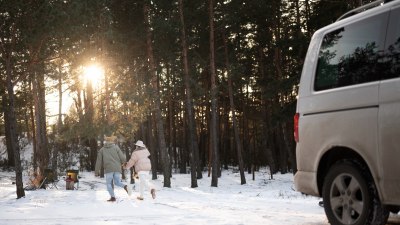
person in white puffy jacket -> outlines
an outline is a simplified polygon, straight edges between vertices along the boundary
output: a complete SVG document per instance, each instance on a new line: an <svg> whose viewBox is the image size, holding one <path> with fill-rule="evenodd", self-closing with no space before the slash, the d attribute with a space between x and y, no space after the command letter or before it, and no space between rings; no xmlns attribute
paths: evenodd
<svg viewBox="0 0 400 225"><path fill-rule="evenodd" d="M139 191L140 195L136 199L143 200L144 198L144 189L146 188L150 189L150 192L153 199L156 197L155 190L152 184L150 183L149 178L149 171L151 171L151 162L149 158L150 154L150 152L149 151L141 140L139 140L135 143L136 147L136 148L133 152L130 159L125 165L125 169L130 169L133 165L136 173L137 172L138 173L140 185L139 186Z"/></svg>

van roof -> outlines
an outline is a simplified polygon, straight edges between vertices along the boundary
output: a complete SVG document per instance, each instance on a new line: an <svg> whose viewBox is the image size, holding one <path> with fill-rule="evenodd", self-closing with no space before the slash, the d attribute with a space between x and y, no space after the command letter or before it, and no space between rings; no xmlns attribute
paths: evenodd
<svg viewBox="0 0 400 225"><path fill-rule="evenodd" d="M372 3L368 4L370 7L366 9L362 7L352 10L348 12L342 16L338 20L333 23L319 29L315 32L313 36L318 36L322 35L328 30L337 29L338 26L342 26L352 22L356 20L359 20L367 16L367 17L371 15L378 14L383 11L385 11L396 5L400 5L400 0L393 0L389 2L384 0L380 0L373 2L376 5L371 7ZM350 15L345 16L347 15L346 14L350 13ZM378 5L377 2L381 2ZM358 11L359 12L354 12L354 11Z"/></svg>
<svg viewBox="0 0 400 225"><path fill-rule="evenodd" d="M338 18L337 21L350 17L357 14L368 10L372 8L374 8L380 6L389 2L391 2L394 0L379 0L366 4L354 9L347 12Z"/></svg>

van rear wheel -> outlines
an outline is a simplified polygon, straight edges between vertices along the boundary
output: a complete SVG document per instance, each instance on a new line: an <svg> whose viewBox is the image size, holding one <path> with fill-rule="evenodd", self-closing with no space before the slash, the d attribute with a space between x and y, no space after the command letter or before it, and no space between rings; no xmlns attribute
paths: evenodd
<svg viewBox="0 0 400 225"><path fill-rule="evenodd" d="M382 225L386 224L390 212L381 204L375 185L371 176L363 166L355 161L343 160L345 161L340 161L333 165L328 172L323 185L322 195L324 203L324 209L330 223L334 225Z"/></svg>

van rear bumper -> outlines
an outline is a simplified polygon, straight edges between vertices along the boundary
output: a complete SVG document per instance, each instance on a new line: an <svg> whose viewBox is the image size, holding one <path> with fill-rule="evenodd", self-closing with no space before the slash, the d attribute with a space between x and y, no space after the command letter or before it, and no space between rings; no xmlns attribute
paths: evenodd
<svg viewBox="0 0 400 225"><path fill-rule="evenodd" d="M310 195L320 197L319 191L318 190L316 177L316 173L314 172L297 171L294 177L294 181L295 189L300 192Z"/></svg>

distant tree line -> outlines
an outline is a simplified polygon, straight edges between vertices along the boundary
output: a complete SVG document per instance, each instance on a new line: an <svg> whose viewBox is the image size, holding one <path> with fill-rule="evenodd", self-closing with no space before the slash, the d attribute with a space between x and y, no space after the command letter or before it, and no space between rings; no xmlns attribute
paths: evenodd
<svg viewBox="0 0 400 225"><path fill-rule="evenodd" d="M295 149L293 138L292 117L295 111L297 87L309 41L315 30L334 21L346 11L367 2L359 0L326 1L320 0L219 1L176 0L172 1L156 0L0 0L0 135L5 135L8 155L7 166L15 168L18 198L24 196L19 141L24 136L32 142L34 150L32 167L41 172L50 167L56 172L62 167L68 167L69 153L76 152L80 157L80 167L93 171L98 149L102 146L104 135L116 134L122 148L129 157L135 140L142 139L152 152L153 178L159 173L164 174L164 187L170 187L172 172L191 173L191 186L195 188L205 169L212 178L211 186L217 186L221 169L230 166L239 167L242 184L246 183L244 172L252 172L261 166L268 166L272 173L296 172ZM82 79L83 68L91 64L101 65L104 70L104 77L99 87ZM66 94L74 103L66 114L62 112ZM58 102L58 114L50 115L49 101ZM57 118L55 123L49 124L49 118ZM58 98L50 100L51 95Z"/></svg>

